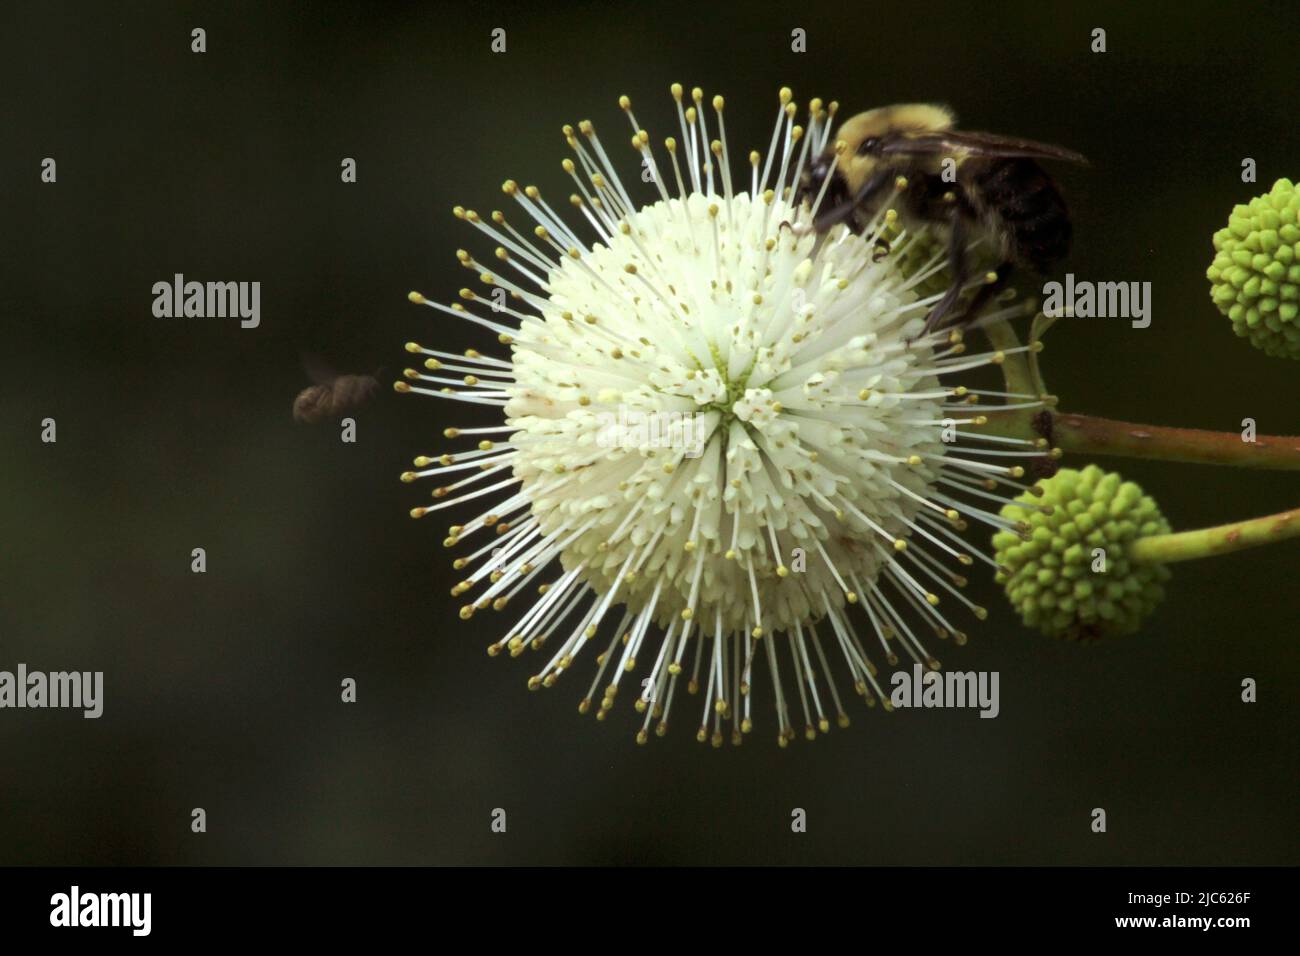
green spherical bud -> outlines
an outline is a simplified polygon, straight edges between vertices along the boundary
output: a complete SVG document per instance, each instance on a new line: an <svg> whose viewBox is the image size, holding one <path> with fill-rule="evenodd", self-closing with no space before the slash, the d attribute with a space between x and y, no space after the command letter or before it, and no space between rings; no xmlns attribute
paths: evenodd
<svg viewBox="0 0 1300 956"><path fill-rule="evenodd" d="M1300 193L1288 179L1279 179L1268 194L1234 207L1227 227L1216 232L1212 240L1217 254L1206 273L1211 282L1211 296L1218 309L1231 320L1235 332L1269 355L1300 359L1300 215Z"/></svg>
<svg viewBox="0 0 1300 956"><path fill-rule="evenodd" d="M1138 537L1169 532L1170 528L1153 499L1143 493L1139 486L1092 464L1082 470L1062 469L1041 484L1042 497L1027 493L1002 508L1002 516L1023 526L1024 535L1004 529L993 536L996 561L1003 570L996 575L1025 624L1053 637L1086 641L1105 636L1134 633L1165 596L1163 585L1171 575L1164 565L1131 562L1126 555L1128 544Z"/></svg>

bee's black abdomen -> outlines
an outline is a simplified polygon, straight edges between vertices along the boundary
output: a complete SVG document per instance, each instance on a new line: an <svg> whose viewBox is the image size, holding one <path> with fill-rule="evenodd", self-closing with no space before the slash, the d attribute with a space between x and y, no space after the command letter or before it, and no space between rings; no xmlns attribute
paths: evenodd
<svg viewBox="0 0 1300 956"><path fill-rule="evenodd" d="M970 160L963 166L972 194L978 197L988 217L996 221L1007 240L1012 258L1042 273L1068 254L1072 230L1064 200L1052 180L1039 164L1032 159L992 159Z"/></svg>

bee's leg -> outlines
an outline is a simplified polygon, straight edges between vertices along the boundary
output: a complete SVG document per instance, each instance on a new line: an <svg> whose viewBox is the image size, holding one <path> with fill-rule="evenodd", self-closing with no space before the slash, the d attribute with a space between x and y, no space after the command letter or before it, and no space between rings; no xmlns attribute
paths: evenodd
<svg viewBox="0 0 1300 956"><path fill-rule="evenodd" d="M968 308L961 319L961 324L966 324L976 319L987 304L1007 286L1013 270L1013 264L1009 262L1002 262L994 271L995 277L994 281L983 284L972 298Z"/></svg>
<svg viewBox="0 0 1300 956"><path fill-rule="evenodd" d="M966 225L960 214L954 211L951 223L948 253L949 257L950 287L928 316L921 335L926 335L938 329L948 313L956 303L963 291L969 276L969 266L966 251Z"/></svg>
<svg viewBox="0 0 1300 956"><path fill-rule="evenodd" d="M871 176L857 193L828 210L820 211L814 221L814 230L822 232L847 219L855 210L870 203L883 188L895 178L892 174L892 170L880 170Z"/></svg>

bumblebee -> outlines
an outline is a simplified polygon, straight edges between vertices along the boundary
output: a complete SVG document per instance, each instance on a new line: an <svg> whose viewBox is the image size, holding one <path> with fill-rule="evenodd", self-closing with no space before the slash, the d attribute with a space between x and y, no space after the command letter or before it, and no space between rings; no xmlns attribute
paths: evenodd
<svg viewBox="0 0 1300 956"><path fill-rule="evenodd" d="M942 327L970 279L969 245L984 238L999 262L990 280L977 290L960 321L969 323L1006 284L1017 267L1043 274L1067 255L1073 230L1065 202L1039 160L1055 160L1084 164L1088 161L1072 150L1017 138L954 129L955 116L945 107L926 104L905 104L874 109L849 118L838 129L834 145L810 165L800 185L800 196L816 203L812 228L822 232L841 222L860 234L869 229L886 200L897 209L905 225L933 224L946 231L951 287L926 318L925 333Z"/></svg>

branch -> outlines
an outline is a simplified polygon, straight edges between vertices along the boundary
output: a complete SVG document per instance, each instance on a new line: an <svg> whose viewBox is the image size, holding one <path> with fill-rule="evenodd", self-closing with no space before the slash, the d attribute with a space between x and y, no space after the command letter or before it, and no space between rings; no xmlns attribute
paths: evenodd
<svg viewBox="0 0 1300 956"><path fill-rule="evenodd" d="M1168 563L1227 553L1300 536L1300 509L1294 509L1286 512L1198 530L1150 536L1135 540L1127 548L1128 557L1137 562Z"/></svg>
<svg viewBox="0 0 1300 956"><path fill-rule="evenodd" d="M984 330L994 348L1008 353L1001 365L1007 392L1041 396L1049 411L1017 409L1003 412L992 406L980 409L989 419L983 430L990 434L1031 440L1044 437L1064 452L1280 470L1300 470L1300 435L1285 436L1259 435L1251 442L1244 441L1239 433L1141 424L1078 414L1054 412L1055 397L1047 395L1034 353L1017 352L1020 343L1016 334L1006 319L988 324ZM1030 346L1037 346L1042 333L1050 325L1036 322L1030 336Z"/></svg>
<svg viewBox="0 0 1300 956"><path fill-rule="evenodd" d="M1259 435L1254 442L1243 441L1240 433L1147 425L1082 415L1065 413L1052 415L1052 442L1067 452L1259 468L1263 469L1300 470L1300 436L1279 436Z"/></svg>

